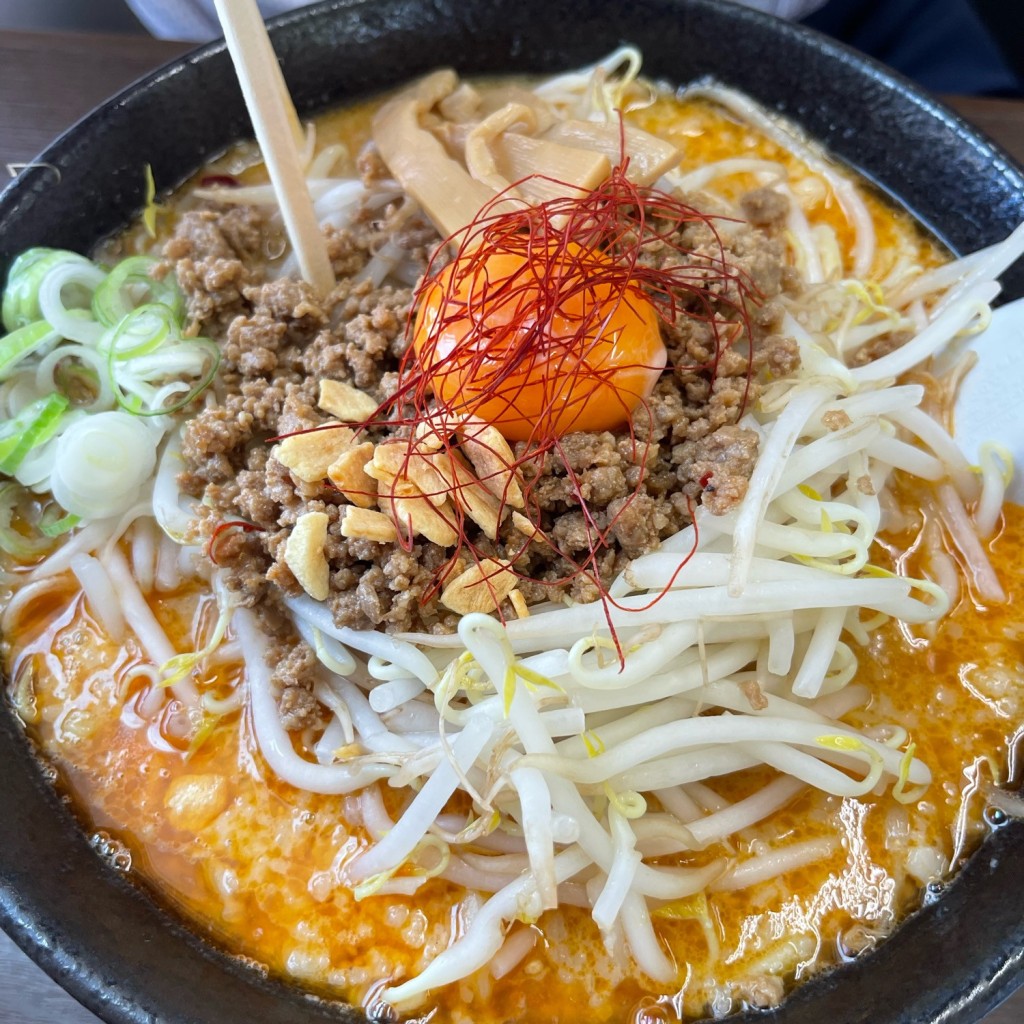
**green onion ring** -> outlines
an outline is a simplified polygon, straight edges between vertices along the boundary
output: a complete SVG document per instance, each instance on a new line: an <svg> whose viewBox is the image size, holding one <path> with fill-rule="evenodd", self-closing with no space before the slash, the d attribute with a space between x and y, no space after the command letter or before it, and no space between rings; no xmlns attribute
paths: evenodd
<svg viewBox="0 0 1024 1024"><path fill-rule="evenodd" d="M32 449L50 439L58 429L61 419L69 404L68 397L55 392L27 406L13 418L0 425L0 472L9 475L14 474L24 459Z"/></svg>
<svg viewBox="0 0 1024 1024"><path fill-rule="evenodd" d="M188 345L203 349L208 357L206 369L196 383L178 400L167 406L156 409L142 409L142 399L137 395L127 395L117 380L113 348L108 355L108 379L118 406L128 412L138 416L149 417L172 414L186 407L200 395L209 385L215 376L220 363L221 353L219 346L208 338L199 337L180 341L180 345Z"/></svg>
<svg viewBox="0 0 1024 1024"><path fill-rule="evenodd" d="M16 258L10 269L2 303L2 319L5 330L12 332L42 318L38 299L41 282L51 270L64 263L84 263L92 265L86 258L69 251L36 246L25 251Z"/></svg>
<svg viewBox="0 0 1024 1024"><path fill-rule="evenodd" d="M109 345L110 357L119 361L154 352L174 330L176 336L178 332L178 323L172 308L162 303L146 303L126 313L112 333L107 344L100 343L101 350Z"/></svg>
<svg viewBox="0 0 1024 1024"><path fill-rule="evenodd" d="M50 341L56 339L57 334L46 321L40 320L16 329L0 339L0 380L6 379L21 360L33 353Z"/></svg>
<svg viewBox="0 0 1024 1024"><path fill-rule="evenodd" d="M137 304L127 302L121 289L133 285L145 287L154 302L160 303L170 308L175 318L180 319L184 311L184 300L173 278L169 277L159 282L149 272L158 264L156 259L145 256L134 256L123 260L110 270L105 280L97 287L92 300L92 312L98 322L107 327L115 327Z"/></svg>

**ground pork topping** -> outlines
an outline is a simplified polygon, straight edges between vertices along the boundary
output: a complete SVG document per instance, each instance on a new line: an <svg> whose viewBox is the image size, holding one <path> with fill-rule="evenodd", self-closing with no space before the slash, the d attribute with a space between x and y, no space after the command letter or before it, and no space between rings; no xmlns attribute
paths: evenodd
<svg viewBox="0 0 1024 1024"><path fill-rule="evenodd" d="M791 372L799 361L795 345L778 335L781 311L775 299L793 283L782 267L785 201L769 190L757 190L743 204L754 226L738 226L721 239L700 219L684 226L672 245L645 244L640 258L653 268L687 248L694 263L724 257L752 286L757 302L747 304L753 365L737 346L723 348L709 325L686 308L663 330L669 361L650 398L621 430L570 433L540 459L525 459L527 443L509 444L487 424L451 423L462 440L458 455L440 459L433 439L379 423L356 434L348 425L384 408L398 383L413 289L361 278L397 207L361 215L351 227L329 229L329 248L339 284L327 299L318 299L303 282L271 278L261 254L272 251L273 230L259 213L242 207L186 213L165 251L165 268L177 274L197 329L220 340L224 355L215 400L188 422L184 432L182 486L196 500L202 528L210 538L221 523L243 521L255 529L218 538L213 552L231 587L250 605L276 604L280 596L307 593L328 602L338 625L399 631L450 632L466 610L494 610L511 619L541 600L592 601L625 565L689 523L697 502L719 515L742 501L757 454L758 436L737 422L758 393L759 381ZM403 213L397 244L424 270L436 237L423 221ZM283 714L294 723L306 722L306 701L279 669ZM711 287L712 301L734 310L746 299L733 280L721 280ZM458 556L458 531L471 531L479 565ZM372 186L378 169L368 157L363 172ZM594 556L594 530L608 543Z"/></svg>

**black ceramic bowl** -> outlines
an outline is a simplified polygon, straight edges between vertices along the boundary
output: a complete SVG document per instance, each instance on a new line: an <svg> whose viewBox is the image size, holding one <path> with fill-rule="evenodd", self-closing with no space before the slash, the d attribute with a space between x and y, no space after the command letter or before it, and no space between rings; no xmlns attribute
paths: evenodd
<svg viewBox="0 0 1024 1024"><path fill-rule="evenodd" d="M715 0L337 0L278 20L272 34L297 106L304 113L385 88L446 62L465 72L553 72L592 61L626 40L642 48L646 74L678 84L708 73L784 113L912 210L957 252L996 242L1024 218L1024 177L1005 155L916 88L855 53L809 32ZM262 977L211 946L95 854L71 812L38 765L13 715L0 708L0 923L56 980L111 1024L293 1024L356 1019L356 1012ZM124 225L142 206L140 163L150 161L161 190L181 182L202 163L251 130L224 46L215 43L144 79L82 121L39 158L61 170L60 182L46 169L29 170L0 196L0 274L19 250L41 244L84 250ZM779 1010L737 1018L785 1024L975 1022L1024 979L1024 919L1018 903L1024 877L1024 824L1013 823L993 833L942 897L916 914L880 949L801 987ZM1024 269L1006 277L1006 295L1024 294Z"/></svg>

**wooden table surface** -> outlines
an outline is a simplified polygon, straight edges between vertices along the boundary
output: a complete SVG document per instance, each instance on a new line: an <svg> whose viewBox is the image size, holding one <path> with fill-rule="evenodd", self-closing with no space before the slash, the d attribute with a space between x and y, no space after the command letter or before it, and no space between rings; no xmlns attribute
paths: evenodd
<svg viewBox="0 0 1024 1024"><path fill-rule="evenodd" d="M55 136L104 99L138 77L187 50L187 45L134 36L113 36L0 32L0 173L11 173L8 167L29 161ZM60 989L0 931L0 1024L98 1024L98 1019ZM966 119L978 126L1024 164L1024 102L957 97L947 99ZM1024 1020L1024 988L985 1019L985 1024L1021 1024Z"/></svg>

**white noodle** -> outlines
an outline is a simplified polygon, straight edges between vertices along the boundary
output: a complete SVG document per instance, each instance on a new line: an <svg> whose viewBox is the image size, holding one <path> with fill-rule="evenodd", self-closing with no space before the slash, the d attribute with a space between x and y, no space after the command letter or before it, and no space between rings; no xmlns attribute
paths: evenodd
<svg viewBox="0 0 1024 1024"><path fill-rule="evenodd" d="M134 580L126 559L118 547L114 546L105 552L101 561L116 592L128 627L132 630L149 659L155 666L160 667L170 661L178 653L157 620ZM186 708L196 708L199 704L199 696L194 683L186 675L167 688ZM146 703L146 710L152 712L162 701L162 691L154 690Z"/></svg>
<svg viewBox="0 0 1024 1024"><path fill-rule="evenodd" d="M772 493L782 474L785 460L795 444L807 421L826 396L824 389L811 387L792 399L774 423L767 442L763 445L754 471L736 517L736 527L733 536L733 552L728 591L731 598L736 598L744 591L756 542L757 525L762 521Z"/></svg>
<svg viewBox="0 0 1024 1024"><path fill-rule="evenodd" d="M749 887L829 857L841 847L838 837L824 837L790 844L750 858L727 871L722 877L712 882L708 888L713 892L729 892Z"/></svg>
<svg viewBox="0 0 1024 1024"><path fill-rule="evenodd" d="M965 560L979 597L984 601L999 604L1006 603L1006 594L984 549L959 495L951 484L943 483L937 490L937 506L943 522L955 546L959 549Z"/></svg>
<svg viewBox="0 0 1024 1024"><path fill-rule="evenodd" d="M393 769L385 765L364 763L356 766L350 763L325 765L305 761L296 754L289 735L282 725L276 701L271 688L271 672L267 662L268 644L252 613L243 608L236 608L233 618L233 625L245 652L248 703L259 748L268 765L276 775L295 786L315 793L342 794L360 790L375 780L393 773Z"/></svg>
<svg viewBox="0 0 1024 1024"><path fill-rule="evenodd" d="M846 617L846 610L841 608L823 610L815 627L808 647L792 686L792 692L799 697L815 697L819 695L834 654Z"/></svg>
<svg viewBox="0 0 1024 1024"><path fill-rule="evenodd" d="M114 642L120 643L124 635L125 621L114 586L103 565L93 556L83 553L78 553L72 558L70 567L79 582L91 612Z"/></svg>
<svg viewBox="0 0 1024 1024"><path fill-rule="evenodd" d="M371 708L379 714L383 714L401 706L424 691L424 686L420 680L403 677L390 682L386 682L374 687L369 694L369 701Z"/></svg>
<svg viewBox="0 0 1024 1024"><path fill-rule="evenodd" d="M152 519L139 517L132 526L131 559L132 570L141 591L146 595L153 589L158 538L154 534Z"/></svg>
<svg viewBox="0 0 1024 1024"><path fill-rule="evenodd" d="M347 877L355 883L398 866L409 856L459 784L456 766L464 772L476 759L492 735L492 724L484 719L475 716L453 743L454 766L445 760L430 777L396 825L381 841L346 866Z"/></svg>
<svg viewBox="0 0 1024 1024"><path fill-rule="evenodd" d="M5 635L13 635L17 629L21 618L37 599L55 589L65 586L67 582L57 573L50 573L28 583L22 584L4 607L0 624Z"/></svg>
<svg viewBox="0 0 1024 1024"><path fill-rule="evenodd" d="M999 293L1000 287L996 281L986 281L976 285L964 293L958 301L951 304L929 324L927 328L910 341L886 355L864 366L853 369L850 374L861 384L881 381L899 376L940 351L961 331L984 312L988 305Z"/></svg>
<svg viewBox="0 0 1024 1024"><path fill-rule="evenodd" d="M466 976L489 962L503 944L505 922L515 917L522 902L535 891L534 881L528 876L524 876L509 883L485 904L463 936L433 959L422 973L403 984L385 989L381 997L396 1006L413 1000L423 993ZM572 848L555 856L556 877L560 882L572 877L588 865L589 859L578 848Z"/></svg>
<svg viewBox="0 0 1024 1024"><path fill-rule="evenodd" d="M801 780L785 777L775 780L747 798L722 808L706 816L700 816L699 810L692 816L698 820L689 822L684 832L678 834L682 842L671 842L658 848L658 854L667 854L687 850L698 850L725 839L737 832L761 821L791 801L795 795L805 788ZM689 800L681 791L675 791L677 800L680 795ZM669 800L674 799L670 791Z"/></svg>
<svg viewBox="0 0 1024 1024"><path fill-rule="evenodd" d="M982 446L979 454L982 482L981 492L974 515L978 536L983 539L989 539L995 531L998 521L1001 516L1005 493L1013 474L1013 464L1012 455L1001 446L989 443ZM964 491L958 487L961 496L965 496Z"/></svg>
<svg viewBox="0 0 1024 1024"><path fill-rule="evenodd" d="M853 271L858 278L868 278L874 261L875 235L872 218L863 199L854 183L780 121L774 118L741 93L714 83L699 83L683 90L683 95L703 96L721 104L738 116L752 124L783 149L793 154L810 169L828 182L855 233Z"/></svg>
<svg viewBox="0 0 1024 1024"><path fill-rule="evenodd" d="M530 927L522 927L512 932L505 941L502 947L490 962L490 970L493 977L498 980L512 971L535 947L538 937L538 932Z"/></svg>
<svg viewBox="0 0 1024 1024"><path fill-rule="evenodd" d="M781 163L761 159L741 158L732 158L710 163L685 173L677 171L670 172L665 176L672 187L682 192L695 192L705 188L710 182L718 178L739 174L753 173L783 179L787 176L785 168Z"/></svg>

